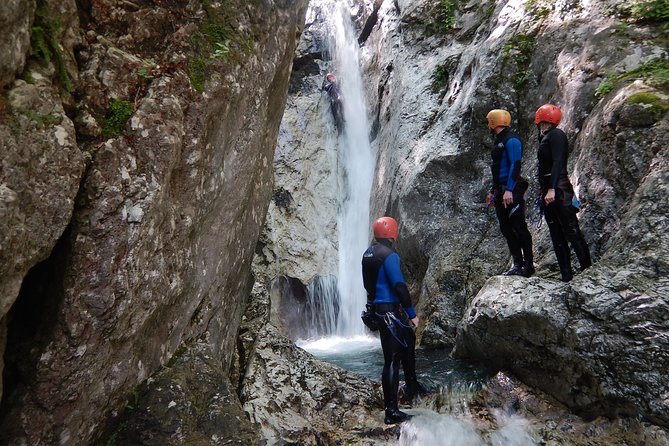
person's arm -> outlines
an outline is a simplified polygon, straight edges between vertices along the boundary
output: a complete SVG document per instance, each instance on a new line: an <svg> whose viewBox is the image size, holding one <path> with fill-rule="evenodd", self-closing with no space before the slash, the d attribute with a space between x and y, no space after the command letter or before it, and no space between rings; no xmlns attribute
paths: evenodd
<svg viewBox="0 0 669 446"><path fill-rule="evenodd" d="M411 301L410 295L400 268L400 259L398 253L391 253L386 259L384 263L384 268L391 287L396 292L402 306L411 320L417 317Z"/></svg>
<svg viewBox="0 0 669 446"><path fill-rule="evenodd" d="M552 161L551 176L551 188L555 189L562 173L566 168L568 153L568 141L566 135L561 131L553 131L548 142L551 150Z"/></svg>
<svg viewBox="0 0 669 446"><path fill-rule="evenodd" d="M509 163L509 173L506 186L506 190L513 191L520 176L522 150L522 146L520 140L516 138L510 138L506 143L505 147Z"/></svg>
<svg viewBox="0 0 669 446"><path fill-rule="evenodd" d="M503 203L505 207L510 206L513 202L513 191L520 174L522 147L520 140L516 138L510 138L505 145L505 150L509 166L509 172L507 180L506 189L502 198Z"/></svg>

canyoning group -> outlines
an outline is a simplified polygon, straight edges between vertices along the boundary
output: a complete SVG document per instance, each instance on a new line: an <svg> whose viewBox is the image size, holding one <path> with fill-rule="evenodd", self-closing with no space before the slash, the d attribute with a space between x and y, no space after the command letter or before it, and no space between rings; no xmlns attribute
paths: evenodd
<svg viewBox="0 0 669 446"><path fill-rule="evenodd" d="M398 236L398 222L388 215L375 220L372 226L375 241L364 253L362 259L362 274L364 287L367 293L367 303L362 315L363 323L373 331L379 332L384 359L382 382L385 412L384 423L391 424L405 421L411 417L398 409L399 367L403 366L408 398L428 392L417 380L415 368L415 330L419 322L400 268L400 257L392 247ZM591 265L589 250L578 223L579 202L568 176L567 165L569 150L567 136L558 127L562 117L561 110L556 105L546 104L536 110L534 121L537 126L539 144L537 152L540 207L547 223L561 274L561 281L569 282L573 277L569 244L575 252L582 271ZM487 115L487 123L494 140L491 152L491 169L493 185L487 197L488 206L494 207L502 234L506 239L513 263L510 269L502 275L531 277L535 272L532 249L532 238L526 222L525 196L529 183L521 174L523 147L520 137L510 129L512 117L507 110L493 109Z"/></svg>

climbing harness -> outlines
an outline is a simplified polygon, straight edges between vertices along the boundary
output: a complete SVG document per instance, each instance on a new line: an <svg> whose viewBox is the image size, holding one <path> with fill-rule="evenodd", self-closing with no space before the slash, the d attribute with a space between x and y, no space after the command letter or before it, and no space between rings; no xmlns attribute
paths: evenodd
<svg viewBox="0 0 669 446"><path fill-rule="evenodd" d="M540 229L542 227L544 214L545 210L545 207L543 199L543 191L544 190L540 189L535 200L535 208L538 214L538 218L536 224L536 229Z"/></svg>
<svg viewBox="0 0 669 446"><path fill-rule="evenodd" d="M386 312L388 313L382 314L376 313L376 316L382 318L388 330L396 341L403 347L407 349L408 345L407 342L399 336L398 331L398 326L402 328L412 329L412 327L405 324L391 312Z"/></svg>

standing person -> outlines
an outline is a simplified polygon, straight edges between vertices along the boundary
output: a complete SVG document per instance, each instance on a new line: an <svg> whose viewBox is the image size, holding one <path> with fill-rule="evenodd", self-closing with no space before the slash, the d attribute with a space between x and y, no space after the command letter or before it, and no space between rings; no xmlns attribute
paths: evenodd
<svg viewBox="0 0 669 446"><path fill-rule="evenodd" d="M528 182L520 176L523 148L519 137L510 130L511 116L507 110L493 109L487 115L488 126L494 137L494 143L491 153L492 162L491 169L494 186L491 192L500 229L507 242L513 261L512 267L503 275L521 275L527 277L533 276L535 270L533 264L532 239L525 220L525 203L524 194L528 187Z"/></svg>
<svg viewBox="0 0 669 446"><path fill-rule="evenodd" d="M414 331L419 322L411 301L410 295L400 268L400 258L392 246L398 235L398 226L396 220L391 217L382 217L373 222L373 229L375 241L364 253L362 261L362 271L368 302L371 302L375 316L378 322L380 337L384 358L384 364L382 374L382 384L384 399L385 414L384 423L389 424L399 423L408 419L409 415L398 410L399 366L403 364L408 388L418 390L422 388L418 383L415 372L415 336Z"/></svg>
<svg viewBox="0 0 669 446"><path fill-rule="evenodd" d="M338 131L341 132L343 121L343 114L340 90L335 76L333 73L327 73L323 82L321 89L322 90L327 92L330 100L330 109L334 119Z"/></svg>
<svg viewBox="0 0 669 446"><path fill-rule="evenodd" d="M563 281L568 283L572 278L571 255L568 240L574 250L579 261L581 271L592 265L588 246L580 229L577 217L578 206L573 187L568 178L567 165L569 150L568 140L564 132L558 128L562 115L560 108L551 104L545 104L537 109L534 122L539 128L538 166L539 183L541 190L541 195L545 204L544 213Z"/></svg>

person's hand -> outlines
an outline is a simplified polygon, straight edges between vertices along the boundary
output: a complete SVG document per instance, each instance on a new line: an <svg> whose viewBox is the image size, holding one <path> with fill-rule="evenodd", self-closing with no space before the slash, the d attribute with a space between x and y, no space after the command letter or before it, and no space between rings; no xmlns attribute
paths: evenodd
<svg viewBox="0 0 669 446"><path fill-rule="evenodd" d="M555 191L552 187L551 189L548 189L547 193L544 199L546 204L550 204L555 201Z"/></svg>
<svg viewBox="0 0 669 446"><path fill-rule="evenodd" d="M419 321L419 320L418 316L415 316L415 317L411 319L412 324L414 329L418 327Z"/></svg>
<svg viewBox="0 0 669 446"><path fill-rule="evenodd" d="M505 208L513 203L513 195L511 191L507 190L508 191L505 191L502 198L503 202Z"/></svg>

